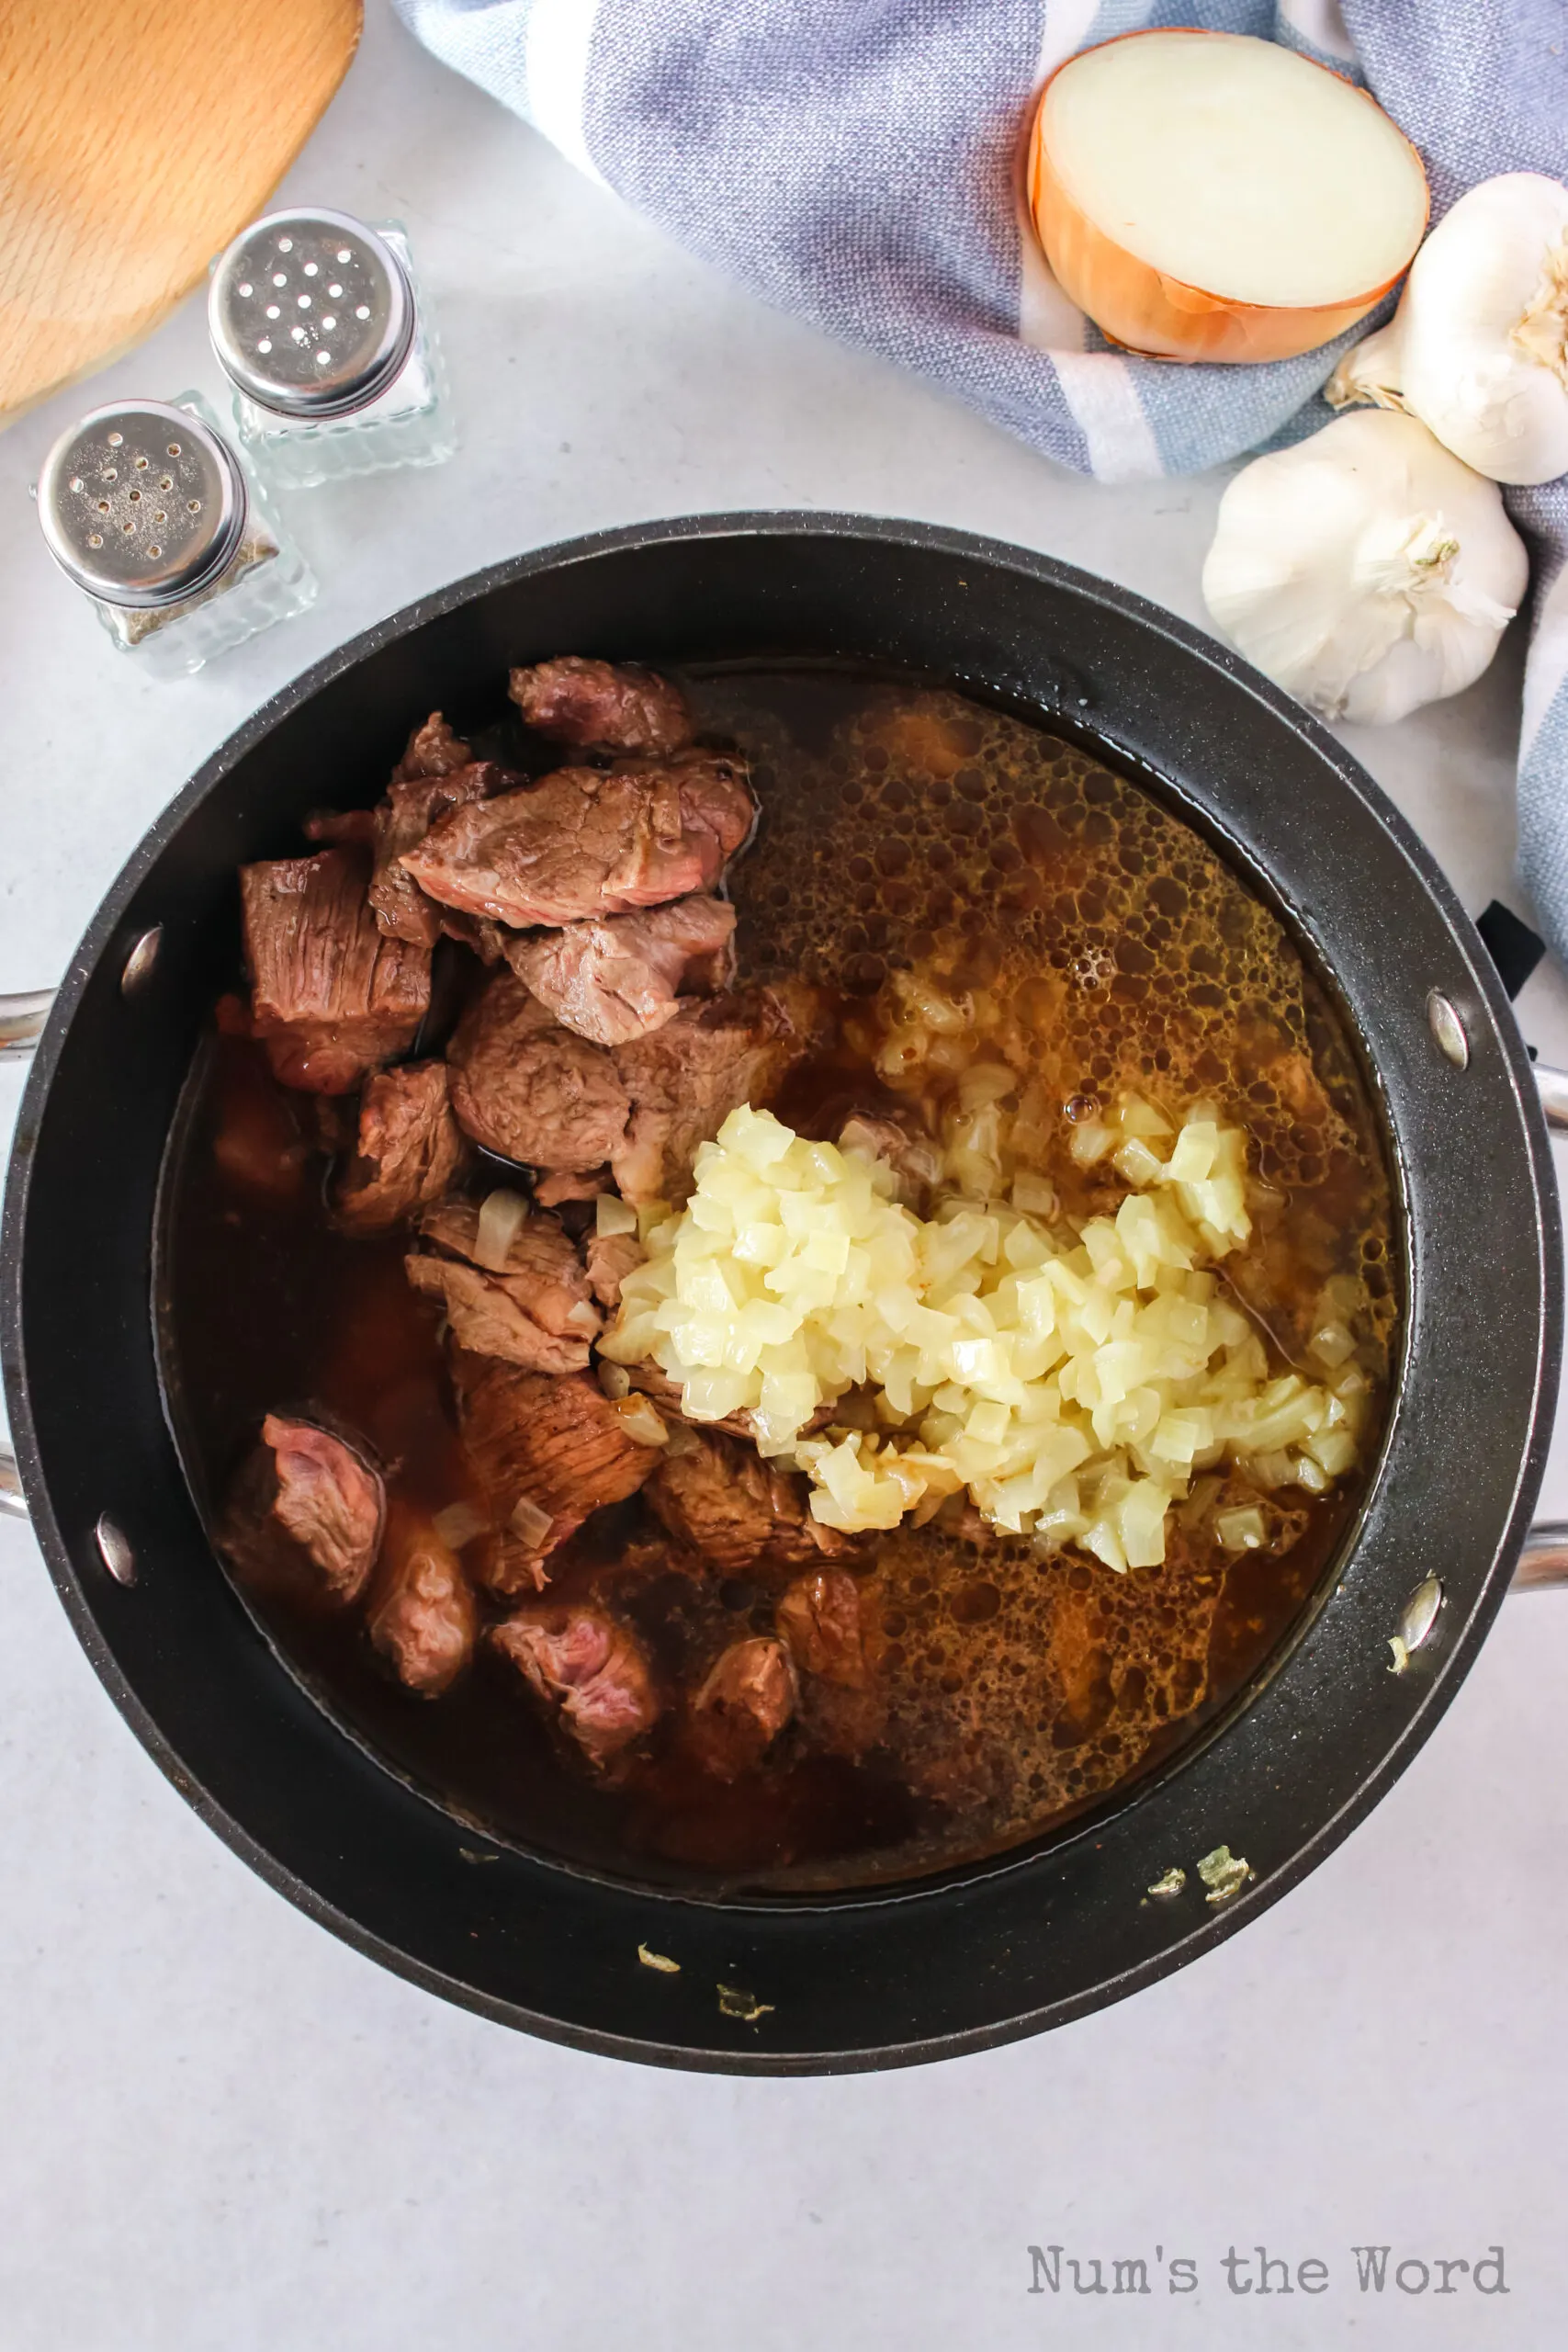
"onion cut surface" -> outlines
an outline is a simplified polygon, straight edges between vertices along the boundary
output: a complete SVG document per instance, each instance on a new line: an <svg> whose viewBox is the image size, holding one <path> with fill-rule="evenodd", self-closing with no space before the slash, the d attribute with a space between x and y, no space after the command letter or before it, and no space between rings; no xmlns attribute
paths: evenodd
<svg viewBox="0 0 1568 2352"><path fill-rule="evenodd" d="M1028 167L1030 207L1047 260L1065 291L1111 339L1142 354L1188 361L1258 362L1285 358L1324 345L1364 317L1407 268L1426 230L1429 191L1417 151L1372 99L1329 70L1265 40L1191 29L1159 29L1122 36L1069 59L1048 81L1035 114Z"/></svg>

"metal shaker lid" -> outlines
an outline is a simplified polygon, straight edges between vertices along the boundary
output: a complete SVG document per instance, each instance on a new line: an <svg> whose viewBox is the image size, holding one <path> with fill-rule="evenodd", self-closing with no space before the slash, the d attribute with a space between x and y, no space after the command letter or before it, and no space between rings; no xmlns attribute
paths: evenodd
<svg viewBox="0 0 1568 2352"><path fill-rule="evenodd" d="M94 411L59 438L44 461L38 487L39 515L47 543L58 564L76 583L102 601L131 608L159 607L177 602L219 576L238 549L246 520L247 498L243 474L232 452L205 424L182 407L138 400Z"/></svg>
<svg viewBox="0 0 1568 2352"><path fill-rule="evenodd" d="M215 353L232 383L260 405L289 418L318 419L350 414L388 390L407 359L416 327L412 287L396 253L381 236L350 216L322 209L274 213L253 224L228 248L216 266L209 291L209 324Z"/></svg>

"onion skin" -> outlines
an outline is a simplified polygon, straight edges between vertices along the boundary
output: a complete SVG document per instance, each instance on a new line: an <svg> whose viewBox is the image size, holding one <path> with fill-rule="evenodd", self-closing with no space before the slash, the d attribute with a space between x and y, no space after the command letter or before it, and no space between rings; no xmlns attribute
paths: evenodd
<svg viewBox="0 0 1568 2352"><path fill-rule="evenodd" d="M1340 303L1312 306L1259 305L1220 297L1171 277L1122 247L1093 222L1066 192L1045 149L1042 125L1046 96L1057 74L1089 51L1077 51L1048 78L1035 105L1029 144L1026 182L1031 217L1053 273L1066 296L1111 340L1135 355L1185 363L1257 364L1293 357L1332 341L1363 319L1400 282L1420 242L1419 236L1402 267L1365 293ZM1201 28L1190 28L1191 38L1225 38ZM1143 30L1114 37L1122 41L1145 38ZM1374 107L1377 102L1359 90L1354 94Z"/></svg>

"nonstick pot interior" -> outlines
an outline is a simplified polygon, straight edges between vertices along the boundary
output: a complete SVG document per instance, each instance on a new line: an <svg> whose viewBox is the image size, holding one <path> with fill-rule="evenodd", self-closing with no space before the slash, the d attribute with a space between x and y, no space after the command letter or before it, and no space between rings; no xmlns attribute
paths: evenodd
<svg viewBox="0 0 1568 2352"><path fill-rule="evenodd" d="M743 2072L824 2071L911 2062L1033 2031L1131 1992L1236 1928L1314 1863L1392 1781L1451 1697L1501 1598L1540 1476L1561 1343L1559 1242L1546 1139L1516 1030L1483 949L1427 854L1352 760L1296 707L1220 648L1135 597L1039 556L914 525L783 515L653 525L525 558L425 600L321 664L261 711L203 770L140 849L96 917L56 1006L24 1102L6 1208L3 1343L9 1411L36 1528L77 1633L126 1717L188 1800L276 1886L352 1942L423 1984L514 2025L608 2052ZM211 1557L162 1418L149 1295L149 1254L163 1146L206 1010L233 966L239 863L292 852L307 808L371 795L418 715L491 704L507 665L566 649L660 662L788 655L884 663L1055 715L1153 775L1280 908L1347 1010L1378 1092L1406 1214L1408 1308L1403 1371L1383 1457L1334 1588L1245 1709L1113 1815L1045 1849L929 1883L840 1900L730 1904L616 1885L498 1846L406 1787L331 1724L272 1654ZM1446 1595L1433 1634L1396 1677L1387 1645L1407 1595L1435 1572ZM1191 1866L1224 1842L1255 1873L1228 1905L1212 1908ZM1438 1049L1427 1016L1432 989L1456 1006L1470 1045L1462 1070ZM98 1537L103 1513L124 1533L136 1580L112 1577ZM155 925L163 938L145 983L121 989L127 954ZM1190 1875L1169 1903L1145 1893L1175 1863ZM676 1961L677 1973L644 1966L639 1944Z"/></svg>

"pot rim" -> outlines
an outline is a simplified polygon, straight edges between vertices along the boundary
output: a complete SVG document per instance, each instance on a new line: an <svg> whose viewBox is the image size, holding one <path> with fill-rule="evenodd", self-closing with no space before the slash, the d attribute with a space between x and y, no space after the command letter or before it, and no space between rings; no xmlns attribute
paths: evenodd
<svg viewBox="0 0 1568 2352"><path fill-rule="evenodd" d="M309 1915L400 1974L484 2015L568 2044L651 2063L750 2074L794 2074L885 2067L994 2046L1081 2015L1156 1980L1235 1931L1302 1879L1380 1798L1429 1734L1473 1659L1505 1591L1544 1465L1562 1326L1561 1256L1550 1148L1522 1044L1489 959L1425 844L1326 729L1229 650L1147 599L1055 559L970 534L895 518L789 511L694 515L600 532L505 560L418 600L337 648L265 703L209 758L141 840L89 924L46 1027L23 1102L0 1231L0 1345L16 1450L39 1543L75 1632L114 1702L168 1778L235 1852ZM1503 1532L1462 1617L1401 1682L1402 1710L1373 1766L1326 1817L1233 1902L1161 1937L1157 1949L1104 1980L999 2021L857 2048L756 2050L603 2031L536 2011L408 1953L312 1887L195 1779L121 1668L53 1513L24 1371L22 1249L33 1148L77 1008L143 884L190 814L268 735L339 678L429 623L523 581L663 544L740 538L869 541L1010 572L1111 612L1167 640L1195 666L1224 673L1316 752L1416 873L1462 956L1467 998L1495 1040L1525 1149L1541 1300L1532 1386L1533 1427L1519 1459ZM795 1900L762 1914L803 1920L966 1898L1048 1865L1108 1825L1101 1816L1038 1852L999 1857L930 1882L855 1891L849 1901ZM652 1889L628 1891L647 1909L739 1911ZM1263 1694L1195 1746L1213 1755L1261 1704ZM1132 1789L1116 1822L1137 1814L1168 1780ZM1389 1422L1391 1446L1404 1385L1403 1366ZM1171 1763L1177 1778L1188 1760L1186 1748Z"/></svg>

